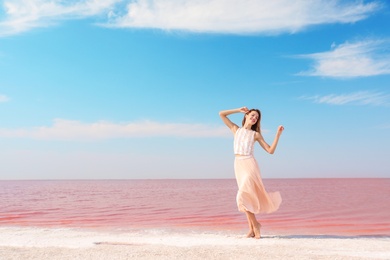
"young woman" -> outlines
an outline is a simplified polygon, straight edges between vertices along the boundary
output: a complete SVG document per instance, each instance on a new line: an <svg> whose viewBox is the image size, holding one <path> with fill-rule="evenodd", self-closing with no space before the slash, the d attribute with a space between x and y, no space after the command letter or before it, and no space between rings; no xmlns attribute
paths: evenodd
<svg viewBox="0 0 390 260"><path fill-rule="evenodd" d="M262 181L258 164L253 156L254 144L256 140L266 152L273 154L277 146L280 136L284 130L284 126L279 126L274 140L272 145L267 144L262 136L260 128L261 112L257 109L249 110L245 107L234 109L218 112L221 118L234 134L234 147L235 159L234 166L235 174L238 186L237 201L238 211L245 212L249 226L249 232L246 237L254 237L258 240L261 236L260 231L261 224L256 219L255 214L262 213L270 213L276 211L279 207L282 200L279 192L268 193L265 189ZM245 113L242 123L242 127L239 127L230 120L227 116L234 113Z"/></svg>

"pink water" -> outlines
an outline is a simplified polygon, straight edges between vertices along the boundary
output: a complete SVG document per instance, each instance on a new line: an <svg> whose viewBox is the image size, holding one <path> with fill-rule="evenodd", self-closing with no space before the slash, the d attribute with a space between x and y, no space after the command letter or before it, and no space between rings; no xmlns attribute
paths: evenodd
<svg viewBox="0 0 390 260"><path fill-rule="evenodd" d="M0 227L51 227L127 229L148 229L163 228L185 230L222 230L244 231L247 227L245 215L237 211L235 200L237 188L234 178L222 180L68 180L52 181L0 181ZM390 236L390 179L265 179L264 183L268 191L280 191L283 199L282 205L278 212L267 215L258 215L264 234L300 235L373 236Z"/></svg>

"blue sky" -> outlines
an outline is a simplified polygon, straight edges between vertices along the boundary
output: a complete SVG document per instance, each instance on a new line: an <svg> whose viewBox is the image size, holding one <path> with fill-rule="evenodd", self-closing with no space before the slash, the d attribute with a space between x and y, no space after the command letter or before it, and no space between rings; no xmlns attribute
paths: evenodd
<svg viewBox="0 0 390 260"><path fill-rule="evenodd" d="M387 1L321 1L188 0L122 1L118 0L78 1L17 0L0 2L0 179L98 179L187 178L233 178L233 137L218 117L218 111L244 106L261 109L263 136L271 144L278 125L284 125L285 129L275 154L269 156L257 144L256 155L264 178L371 177L390 177L390 26L390 7ZM243 115L234 115L230 118L239 125Z"/></svg>

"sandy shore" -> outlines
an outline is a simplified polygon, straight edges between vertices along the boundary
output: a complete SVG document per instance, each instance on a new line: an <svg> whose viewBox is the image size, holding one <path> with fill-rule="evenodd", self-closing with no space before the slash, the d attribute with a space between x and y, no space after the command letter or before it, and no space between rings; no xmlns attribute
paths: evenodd
<svg viewBox="0 0 390 260"><path fill-rule="evenodd" d="M0 229L0 260L17 259L126 259L390 259L390 238L356 238L289 236L276 236L266 235L260 240L244 238L240 235L234 234L192 233L146 232L122 232L118 233L106 232L93 232L47 229L12 229Z"/></svg>

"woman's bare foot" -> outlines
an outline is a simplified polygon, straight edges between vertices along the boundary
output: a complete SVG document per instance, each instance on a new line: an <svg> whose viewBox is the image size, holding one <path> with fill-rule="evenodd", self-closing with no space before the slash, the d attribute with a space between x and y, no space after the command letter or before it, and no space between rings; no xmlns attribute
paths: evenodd
<svg viewBox="0 0 390 260"><path fill-rule="evenodd" d="M256 239L260 239L261 237L261 233L260 231L261 225L259 224L255 227L254 232L254 236Z"/></svg>
<svg viewBox="0 0 390 260"><path fill-rule="evenodd" d="M255 237L255 234L253 230L250 230L247 235L246 237L249 238L251 238Z"/></svg>

